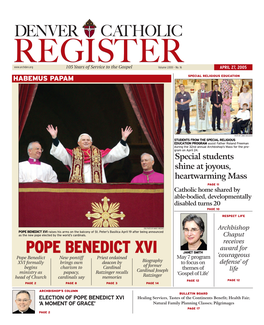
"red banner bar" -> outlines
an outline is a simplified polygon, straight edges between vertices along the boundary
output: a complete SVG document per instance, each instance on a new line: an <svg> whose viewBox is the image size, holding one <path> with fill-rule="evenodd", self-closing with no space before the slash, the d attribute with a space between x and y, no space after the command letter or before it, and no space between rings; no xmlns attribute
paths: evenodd
<svg viewBox="0 0 264 325"><path fill-rule="evenodd" d="M253 70L253 65L251 64L215 64L214 66L214 70L238 70L240 71Z"/></svg>
<svg viewBox="0 0 264 325"><path fill-rule="evenodd" d="M171 83L171 75L12 75L12 83L19 83L23 82L30 83L43 83L71 82L82 83L80 82L93 83L152 83Z"/></svg>

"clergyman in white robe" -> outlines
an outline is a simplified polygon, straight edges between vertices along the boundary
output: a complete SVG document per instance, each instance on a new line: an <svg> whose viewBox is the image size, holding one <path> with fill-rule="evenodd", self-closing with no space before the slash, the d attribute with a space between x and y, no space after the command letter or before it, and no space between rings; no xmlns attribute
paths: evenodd
<svg viewBox="0 0 264 325"><path fill-rule="evenodd" d="M192 101L188 105L191 106L195 105L196 107L196 113L195 128L199 131L205 131L209 129L211 129L209 122L208 111L209 113L210 107L210 93L206 92L206 90L201 89L197 91L196 91L192 97ZM199 98L200 96L199 94L200 92L202 97L204 96L206 98Z"/></svg>
<svg viewBox="0 0 264 325"><path fill-rule="evenodd" d="M38 162L40 164L30 163L30 158L28 161L24 161L19 163L19 181L20 183L27 182L34 182L36 179L45 182L55 183L58 182L57 175L50 165L47 164L42 162ZM34 159L33 160L35 163Z"/></svg>
<svg viewBox="0 0 264 325"><path fill-rule="evenodd" d="M47 182L54 183L58 182L57 175L54 171L51 166L47 164L39 161L41 157L43 150L41 145L38 141L34 141L29 144L27 150L29 158L28 160L19 163L19 183L28 182Z"/></svg>

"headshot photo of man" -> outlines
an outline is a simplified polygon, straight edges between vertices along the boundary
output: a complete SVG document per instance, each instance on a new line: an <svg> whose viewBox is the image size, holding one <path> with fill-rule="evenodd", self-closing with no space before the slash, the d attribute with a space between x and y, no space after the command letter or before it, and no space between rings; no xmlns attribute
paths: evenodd
<svg viewBox="0 0 264 325"><path fill-rule="evenodd" d="M20 290L22 291L18 291L15 296L15 301L17 308L17 310L13 311L13 314L22 314L29 313L34 314L35 312L36 311L31 308L30 308L32 301L31 296L29 292L25 290ZM14 295L14 292L13 293Z"/></svg>

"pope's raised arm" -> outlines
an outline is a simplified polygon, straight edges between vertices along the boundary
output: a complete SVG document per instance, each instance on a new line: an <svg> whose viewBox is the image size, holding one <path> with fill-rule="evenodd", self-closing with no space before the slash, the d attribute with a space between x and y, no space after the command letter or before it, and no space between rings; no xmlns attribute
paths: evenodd
<svg viewBox="0 0 264 325"><path fill-rule="evenodd" d="M124 128L121 128L122 140L126 141L128 137L133 131L131 127L130 126L126 126L125 130L122 129Z"/></svg>
<svg viewBox="0 0 264 325"><path fill-rule="evenodd" d="M46 129L50 134L54 140L56 138L58 133L58 130L57 125L55 129L54 129L53 125L48 125Z"/></svg>

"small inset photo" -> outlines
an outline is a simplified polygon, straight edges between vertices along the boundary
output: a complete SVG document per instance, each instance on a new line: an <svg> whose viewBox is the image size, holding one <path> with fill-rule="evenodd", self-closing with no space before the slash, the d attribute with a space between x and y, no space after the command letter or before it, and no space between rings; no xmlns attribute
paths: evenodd
<svg viewBox="0 0 264 325"><path fill-rule="evenodd" d="M194 135L205 134L219 134L223 135L238 134L246 134L248 135L253 133L253 84L252 79L176 79L175 84L175 134L190 134Z"/></svg>
<svg viewBox="0 0 264 325"><path fill-rule="evenodd" d="M207 213L181 213L180 217L181 225L181 233L180 237L181 243L181 250L207 250L207 235L206 231L207 221Z"/></svg>
<svg viewBox="0 0 264 325"><path fill-rule="evenodd" d="M12 309L13 314L24 314L26 313L35 314L35 292L31 290L32 291L22 290L13 290L13 302L12 307L13 305L13 311Z"/></svg>

